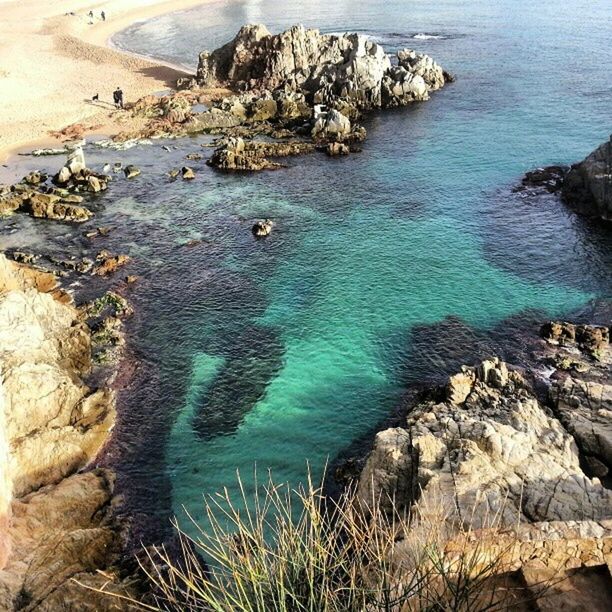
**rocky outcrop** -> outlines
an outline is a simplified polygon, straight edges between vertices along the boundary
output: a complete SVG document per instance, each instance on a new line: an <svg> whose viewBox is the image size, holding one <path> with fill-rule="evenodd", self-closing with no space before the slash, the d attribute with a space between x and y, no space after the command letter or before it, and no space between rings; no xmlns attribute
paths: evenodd
<svg viewBox="0 0 612 612"><path fill-rule="evenodd" d="M551 193L560 193L562 200L573 210L579 214L612 222L612 136L609 141L602 144L582 161L569 167L556 165L537 169L526 173L518 190L530 188Z"/></svg>
<svg viewBox="0 0 612 612"><path fill-rule="evenodd" d="M567 204L579 213L612 221L612 136L611 139L601 145L581 162L572 166L564 179L562 186L562 195Z"/></svg>
<svg viewBox="0 0 612 612"><path fill-rule="evenodd" d="M10 534L12 549L8 563L0 572L0 607L4 610L35 610L54 612L58 610L83 611L118 611L130 609L125 602L90 589L102 589L125 596L134 595L130 581L124 581L115 567L121 551L122 529L113 516L113 477L110 471L99 469L67 478L56 485L45 487L13 502Z"/></svg>
<svg viewBox="0 0 612 612"><path fill-rule="evenodd" d="M118 600L87 591L72 579L98 588L109 581L124 594L130 589L112 574L121 546L121 530L112 515L113 475L103 470L75 475L77 471L89 464L105 443L115 422L114 393L106 388L90 388L83 379L92 370L92 347L95 341L85 320L102 313L104 306L82 313L72 305L67 294L57 290L54 276L10 261L0 254L0 476L0 608L4 610L119 610L127 608Z"/></svg>
<svg viewBox="0 0 612 612"><path fill-rule="evenodd" d="M454 508L452 518L473 527L483 527L498 521L504 526L521 522L603 520L612 514L612 493L583 464L586 456L601 466L598 474L602 477L610 465L612 446L609 337L605 328L552 323L543 328L543 334L556 344L545 349L541 367L556 364L556 371L550 379L550 399L546 401L536 393L533 381L538 373L521 371L497 359L488 360L475 367L465 367L450 378L444 389L426 395L409 413L405 425L379 433L360 479L360 496L367 502L380 494L387 505L393 497L401 508L417 505L419 514ZM559 329L567 328L563 347L558 345ZM599 359L592 358L593 338ZM565 363L569 354L574 361Z"/></svg>
<svg viewBox="0 0 612 612"><path fill-rule="evenodd" d="M0 367L5 431L9 448L9 472L13 493L19 497L47 484L53 483L84 466L98 453L114 423L114 398L112 392L104 389L91 389L83 383L83 378L91 369L91 342L89 329L80 319L79 313L73 306L59 301L51 294L25 286L17 287L14 281L0 296ZM0 271L13 265L4 256L0 256Z"/></svg>
<svg viewBox="0 0 612 612"><path fill-rule="evenodd" d="M293 156L313 152L315 148L314 144L300 141L285 142L246 141L241 138L227 138L222 140L206 164L221 170L232 171L255 171L281 168L280 164L269 160L268 157L280 157Z"/></svg>
<svg viewBox="0 0 612 612"><path fill-rule="evenodd" d="M242 28L234 39L216 51L200 53L196 81L201 86L223 83L242 90L280 90L303 93L310 104L324 103L332 105L337 100L345 100L358 109L367 109L406 104L415 100L428 99L428 92L443 86L446 80L443 70L428 57L409 50L399 51L395 67L382 47L364 36L356 34L324 35L313 29L307 29L300 25L273 36L264 25L247 25Z"/></svg>

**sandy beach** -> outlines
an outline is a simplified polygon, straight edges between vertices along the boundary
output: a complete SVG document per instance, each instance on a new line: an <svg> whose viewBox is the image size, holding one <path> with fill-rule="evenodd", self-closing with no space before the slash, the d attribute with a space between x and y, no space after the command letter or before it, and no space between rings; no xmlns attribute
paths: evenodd
<svg viewBox="0 0 612 612"><path fill-rule="evenodd" d="M51 144L56 142L49 133L80 121L95 132L111 133L118 128L113 126L117 113L112 106L112 91L119 85L125 93L126 100L134 100L144 95L173 86L176 79L183 74L179 68L155 62L110 48L107 43L111 36L136 21L150 18L172 11L188 9L211 0L110 0L106 1L78 0L62 0L51 2L44 0L0 0L0 156L2 162L11 153L29 144ZM100 103L93 103L91 97L98 93ZM106 21L101 20L101 11L105 11ZM94 14L93 20L87 15L91 10Z"/></svg>

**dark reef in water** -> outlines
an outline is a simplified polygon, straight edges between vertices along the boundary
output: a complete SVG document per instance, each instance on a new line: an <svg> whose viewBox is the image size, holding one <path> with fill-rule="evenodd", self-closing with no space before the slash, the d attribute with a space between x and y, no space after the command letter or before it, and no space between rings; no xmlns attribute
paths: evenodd
<svg viewBox="0 0 612 612"><path fill-rule="evenodd" d="M239 425L244 417L263 396L268 386L282 366L285 347L279 336L278 332L270 328L252 326L237 333L226 348L225 363L213 381L198 400L198 411L193 420L193 427L201 439L205 440L221 435L230 435Z"/></svg>

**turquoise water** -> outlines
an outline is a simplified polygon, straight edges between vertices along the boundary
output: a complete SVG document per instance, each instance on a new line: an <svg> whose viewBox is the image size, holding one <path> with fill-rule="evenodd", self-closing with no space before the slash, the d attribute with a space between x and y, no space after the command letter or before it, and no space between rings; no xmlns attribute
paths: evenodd
<svg viewBox="0 0 612 612"><path fill-rule="evenodd" d="M399 406L409 382L442 377L460 358L478 357L470 348L486 335L486 351L502 351L516 324L528 327L548 317L568 315L612 294L612 240L609 232L568 212L552 196L533 197L511 193L524 171L540 165L578 161L609 136L612 93L609 2L533 3L520 0L492 2L278 2L266 0L211 5L136 25L114 39L121 46L192 66L199 51L224 42L245 22L263 21L274 31L300 21L327 31L357 30L378 39L389 50L407 45L429 53L459 79L424 103L367 118L368 139L362 153L332 160L316 155L290 160L287 170L250 176L220 175L199 163L197 181L168 183L162 176L204 140L180 141L170 153L160 150L161 143L119 154L88 152L95 163L120 159L138 162L144 174L132 183L119 181L98 201L95 224L112 224L111 244L133 256L131 271L143 277L131 296L137 307L131 343L138 369L122 398L121 417L106 462L118 468L121 486L139 516L182 514L182 505L198 517L204 495L235 485L236 469L248 482L255 462L260 473L271 468L276 479L296 483L304 477L307 460L315 473ZM3 234L4 247L30 242L61 251L68 241L85 251L89 246L58 229L19 218L12 234ZM277 224L269 240L257 241L249 234L252 221L271 216ZM192 247L183 246L192 238L203 242Z"/></svg>
<svg viewBox="0 0 612 612"><path fill-rule="evenodd" d="M578 308L593 296L609 293L609 284L565 275L562 269L576 255L573 247L548 230L542 211L495 199L495 189L516 179L529 166L581 158L608 134L610 115L610 51L605 23L610 14L608 3L575 3L559 12L558 3L498 2L394 2L282 3L267 1L237 3L225 9L213 6L161 19L126 32L119 42L146 53L162 51L168 59L193 65L194 51L225 42L242 22L265 22L273 32L300 21L326 31L357 30L371 35L390 49L407 46L426 50L458 76L458 82L427 103L405 111L377 116L368 124L370 139L363 154L346 161L322 162L292 171L296 182L284 177L281 201L258 189L243 207L245 214L277 217L281 237L290 243L280 256L254 270L252 260L230 259L231 268L256 280L263 304L260 312L243 322L271 341L236 363L221 351L200 350L191 355L185 405L171 431L166 460L171 478L175 511L183 503L192 511L201 505L201 494L231 486L235 469L248 477L255 462L281 480L297 481L304 476L306 459L316 473L350 442L363 435L401 399L405 370L411 370L409 330L455 316L475 329L493 327L506 318L531 308L549 317ZM240 403L239 418L207 434L206 410L233 414ZM500 205L517 207L492 222ZM251 377L261 382L253 390L239 378ZM204 419L196 433L192 424L203 411ZM239 385L248 400L231 389ZM436 38L414 39L421 32Z"/></svg>

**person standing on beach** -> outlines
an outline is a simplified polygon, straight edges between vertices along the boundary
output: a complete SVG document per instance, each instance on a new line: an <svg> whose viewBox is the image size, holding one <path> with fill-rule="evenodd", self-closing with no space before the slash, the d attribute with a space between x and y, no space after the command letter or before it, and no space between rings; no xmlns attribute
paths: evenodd
<svg viewBox="0 0 612 612"><path fill-rule="evenodd" d="M123 92L118 86L115 91L113 93L113 98L116 108L123 108Z"/></svg>
<svg viewBox="0 0 612 612"><path fill-rule="evenodd" d="M105 11L101 11L101 17L102 21L105 21L106 19Z"/></svg>

